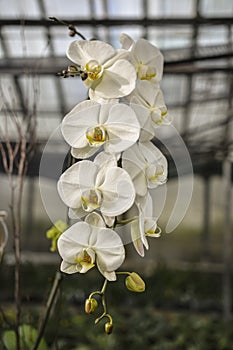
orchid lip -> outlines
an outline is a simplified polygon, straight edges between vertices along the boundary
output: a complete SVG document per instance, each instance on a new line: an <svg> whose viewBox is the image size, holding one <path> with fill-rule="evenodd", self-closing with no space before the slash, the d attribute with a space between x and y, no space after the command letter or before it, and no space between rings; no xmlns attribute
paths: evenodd
<svg viewBox="0 0 233 350"><path fill-rule="evenodd" d="M91 60L85 65L84 69L84 73L86 73L91 80L95 80L99 79L102 76L103 72L103 68L99 63L99 62L95 60Z"/></svg>
<svg viewBox="0 0 233 350"><path fill-rule="evenodd" d="M88 129L86 133L86 137L88 141L91 146L99 146L103 144L104 144L107 139L107 133L104 127L102 126L96 126Z"/></svg>
<svg viewBox="0 0 233 350"><path fill-rule="evenodd" d="M100 191L95 189L89 189L91 190L84 191L81 197L82 205L83 209L88 212L90 212L100 207L102 202L102 196Z"/></svg>

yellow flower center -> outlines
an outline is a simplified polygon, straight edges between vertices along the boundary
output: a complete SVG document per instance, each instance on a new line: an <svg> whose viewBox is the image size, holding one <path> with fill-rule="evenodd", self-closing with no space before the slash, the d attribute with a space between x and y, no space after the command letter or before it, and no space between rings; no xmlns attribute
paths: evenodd
<svg viewBox="0 0 233 350"><path fill-rule="evenodd" d="M156 232L153 230L148 230L146 233L146 235L154 234Z"/></svg>
<svg viewBox="0 0 233 350"><path fill-rule="evenodd" d="M99 62L95 60L91 60L85 65L85 69L84 70L86 74L87 72L88 77L92 80L96 80L100 78L101 77L103 72L103 68L99 63Z"/></svg>
<svg viewBox="0 0 233 350"><path fill-rule="evenodd" d="M83 249L83 250L80 255L76 258L75 257L75 262L80 265L89 269L95 266L94 262L92 260L91 256L87 253L86 249Z"/></svg>
<svg viewBox="0 0 233 350"><path fill-rule="evenodd" d="M82 261L82 262L90 264L92 262L91 258L86 251L85 249L84 254Z"/></svg>
<svg viewBox="0 0 233 350"><path fill-rule="evenodd" d="M156 165L158 166L153 165L149 165L146 170L147 177L149 182L153 183L157 183L160 179L158 178L163 175L164 171L164 169L162 165Z"/></svg>
<svg viewBox="0 0 233 350"><path fill-rule="evenodd" d="M156 75L156 71L154 67L146 65L147 64L139 63L137 69L137 74L139 79L142 80L149 80L153 79Z"/></svg>
<svg viewBox="0 0 233 350"><path fill-rule="evenodd" d="M102 197L100 191L93 189L85 191L84 192L81 197L82 205L83 209L88 212L90 212L100 207L102 201Z"/></svg>
<svg viewBox="0 0 233 350"><path fill-rule="evenodd" d="M89 128L86 133L86 137L88 141L91 146L97 146L97 147L101 145L106 141L107 137L107 133L104 128L105 127L100 126L96 126L92 128Z"/></svg>

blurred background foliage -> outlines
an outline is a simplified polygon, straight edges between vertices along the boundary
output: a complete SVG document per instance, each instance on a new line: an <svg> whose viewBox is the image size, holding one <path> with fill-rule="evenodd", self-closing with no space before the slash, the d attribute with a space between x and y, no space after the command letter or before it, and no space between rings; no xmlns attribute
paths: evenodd
<svg viewBox="0 0 233 350"><path fill-rule="evenodd" d="M93 315L87 315L84 311L84 303L90 292L97 290L101 287L96 271L90 271L87 275L64 276L57 302L45 333L45 338L50 349L90 350L95 349L123 349L190 350L228 350L233 349L233 332L232 321L224 322L221 315L222 302L221 287L221 274L212 272L202 272L190 270L182 271L168 268L161 263L150 276L144 278L147 287L144 293L138 294L129 292L124 285L124 276L119 276L117 282L109 283L107 290L107 303L114 322L114 332L108 336L104 332L104 320L95 326L94 321L102 312L100 305ZM23 268L22 294L24 307L23 322L38 327L38 315L41 320L47 296L56 270L50 266L36 267L27 263ZM11 293L8 282L13 269L1 265L1 298L6 299ZM10 299L4 306L8 320L14 320L14 314ZM1 333L10 327L1 316Z"/></svg>

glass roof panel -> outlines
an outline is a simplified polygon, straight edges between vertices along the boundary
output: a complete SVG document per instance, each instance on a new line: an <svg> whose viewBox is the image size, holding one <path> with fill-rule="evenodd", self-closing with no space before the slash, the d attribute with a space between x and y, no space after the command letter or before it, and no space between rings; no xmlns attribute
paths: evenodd
<svg viewBox="0 0 233 350"><path fill-rule="evenodd" d="M45 1L45 6L48 17L58 17L62 19L73 18L89 18L90 14L89 1L85 0L77 0L79 1L69 0L62 1L58 0L54 0L50 1Z"/></svg>
<svg viewBox="0 0 233 350"><path fill-rule="evenodd" d="M228 107L226 101L212 101L211 103L209 102L204 103L200 104L192 104L191 109L190 128L197 127L201 129L204 125L209 125L208 129L211 134L213 130L211 126L212 125L225 119L226 119Z"/></svg>
<svg viewBox="0 0 233 350"><path fill-rule="evenodd" d="M68 36L68 29L67 31L66 27L52 27L50 30L55 55L60 56L65 56L65 53L68 46L72 39Z"/></svg>
<svg viewBox="0 0 233 350"><path fill-rule="evenodd" d="M226 44L228 40L228 29L224 26L206 26L199 29L197 41L199 45L203 46L208 45L208 46L213 45L217 45Z"/></svg>
<svg viewBox="0 0 233 350"><path fill-rule="evenodd" d="M161 83L161 87L164 93L165 101L168 106L171 104L172 105L180 104L185 102L186 98L187 86L187 77L184 75L175 75L177 76L169 75L164 75L164 76Z"/></svg>
<svg viewBox="0 0 233 350"><path fill-rule="evenodd" d="M16 0L0 0L0 18L6 18L4 17L11 18L23 18L21 19L30 18L38 18L40 17L38 9L38 4L37 0L22 0L24 1Z"/></svg>
<svg viewBox="0 0 233 350"><path fill-rule="evenodd" d="M39 116L37 126L37 134L39 139L47 140L51 135L54 131L56 129L59 127L61 121L62 120L58 118L59 116L59 114L54 112L50 113L48 114L50 115L40 117L40 113Z"/></svg>
<svg viewBox="0 0 233 350"><path fill-rule="evenodd" d="M47 43L46 32L43 27L29 27L31 28L26 27L12 26L8 28L6 26L2 29L2 33L6 43L7 48L9 52L7 53L12 57L23 57L27 56L38 57L49 55L49 52Z"/></svg>
<svg viewBox="0 0 233 350"><path fill-rule="evenodd" d="M167 27L149 27L148 39L153 43L159 47L161 49L170 49L179 48L190 47L192 44L192 30L191 26L174 26L176 27L169 26L169 28Z"/></svg>
<svg viewBox="0 0 233 350"><path fill-rule="evenodd" d="M6 100L10 104L11 108L18 109L20 108L19 98L16 90L15 85L13 82L12 76L8 74L3 74L5 75L1 75L0 86L0 97L1 95L0 102L0 109L1 107L4 109L7 107L2 103ZM3 92L3 97L2 95Z"/></svg>
<svg viewBox="0 0 233 350"><path fill-rule="evenodd" d="M82 81L77 77L78 78L70 78L66 79L62 78L58 78L56 79L60 79L62 87L64 91L66 98L67 105L69 110L75 106L75 105L84 100L87 99L87 89Z"/></svg>
<svg viewBox="0 0 233 350"><path fill-rule="evenodd" d="M94 13L91 13L92 16L96 18L101 18L106 17L106 7L108 6L105 6L105 2L102 0L95 0L94 2L93 0Z"/></svg>
<svg viewBox="0 0 233 350"><path fill-rule="evenodd" d="M87 97L87 91L82 82L77 78L64 79L56 77L55 73L70 64L69 60L64 57L68 44L73 40L79 39L69 37L67 27L56 25L45 28L40 20L53 16L72 22L74 20L89 20L88 24L77 29L89 39L95 37L112 43L116 48L120 47L119 36L123 31L136 40L141 37L146 37L163 51L165 58L165 64L174 60L176 62L174 66L165 65L165 74L161 85L164 92L165 101L174 120L174 125L182 132L194 127L203 128L212 123L222 122L231 108L229 100L230 87L231 83L227 69L231 69L231 60L211 59L216 55L230 53L233 37L233 31L229 24L211 24L212 17L232 16L233 12L232 0L211 1L182 0L178 1L170 0L68 0L64 1L58 0L9 0L6 7L6 0L0 0L0 19L31 19L35 21L33 27L27 23L21 27L9 22L1 26L0 49L0 68L1 80L6 88L10 87L14 102L14 109L20 113L29 96L33 97L33 89L28 96L27 78L24 74L23 68L37 69L40 81L40 98L38 103L39 113L39 134L44 138L59 124L61 119L73 106ZM190 20L195 17L198 3L200 12L204 19L209 20L210 24L200 24ZM141 24L131 25L124 21L122 25L113 23L116 18L142 20ZM163 26L153 25L146 18L158 18L164 21ZM43 57L46 57L47 70L43 71L41 63ZM93 25L92 19L111 20ZM216 139L207 132L208 138L212 138L212 143L216 144ZM173 74L171 69L180 69L180 74ZM8 75L11 70L15 76ZM186 63L178 62L187 59ZM204 74L198 73L201 68ZM64 67L60 67L64 59ZM49 119L44 124L42 120ZM175 19L178 24L173 24Z"/></svg>
<svg viewBox="0 0 233 350"><path fill-rule="evenodd" d="M108 16L109 18L120 17L125 18L123 17L130 18L141 18L143 17L142 6L142 1L140 0L127 0L127 4L125 0L116 0L118 1L112 0L108 0L107 5L108 12Z"/></svg>
<svg viewBox="0 0 233 350"><path fill-rule="evenodd" d="M228 0L220 0L222 1L216 0L211 0L213 1L206 0L202 0L200 3L201 11L202 15L207 16L219 17L223 16L232 17L233 13L233 2Z"/></svg>
<svg viewBox="0 0 233 350"><path fill-rule="evenodd" d="M40 112L40 110L45 111L51 111L56 110L54 111L59 111L58 98L56 90L56 79L59 79L57 78L48 77L44 76L40 76L40 92L39 99L37 107Z"/></svg>
<svg viewBox="0 0 233 350"><path fill-rule="evenodd" d="M192 99L197 101L211 99L209 98L215 99L226 98L228 91L228 86L226 83L227 75L223 73L219 72L218 73L212 74L205 74L204 76L200 74L194 76L193 79L193 93L192 91L193 96Z"/></svg>
<svg viewBox="0 0 233 350"><path fill-rule="evenodd" d="M148 17L180 17L192 17L194 14L194 5L195 1L191 0L181 0L177 1L171 0L160 0L156 1L152 0L148 0Z"/></svg>
<svg viewBox="0 0 233 350"><path fill-rule="evenodd" d="M184 112L184 108L182 107L170 107L168 104L168 110L170 118L171 116L172 121L172 125L180 132L182 129L183 116Z"/></svg>
<svg viewBox="0 0 233 350"><path fill-rule="evenodd" d="M127 27L127 26L116 27L112 26L109 30L109 32L110 40L113 46L117 48L120 48L121 45L119 41L120 34L125 33L130 36L135 40L140 39L138 38L142 37L143 30L144 29L138 26Z"/></svg>

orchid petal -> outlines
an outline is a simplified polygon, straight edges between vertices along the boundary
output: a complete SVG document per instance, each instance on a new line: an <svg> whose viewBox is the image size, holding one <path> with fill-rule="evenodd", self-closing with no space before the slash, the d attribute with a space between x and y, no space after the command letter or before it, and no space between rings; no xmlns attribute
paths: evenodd
<svg viewBox="0 0 233 350"><path fill-rule="evenodd" d="M141 130L139 140L142 142L151 140L154 136L154 125L151 119L151 111L146 104L144 105L142 100L137 96L133 96L130 100L130 105L131 107L134 111L140 124Z"/></svg>
<svg viewBox="0 0 233 350"><path fill-rule="evenodd" d="M78 148L82 148L87 146L88 142L86 136L86 132L89 127L94 125L94 126L99 124L99 116L101 105L94 101L83 101L76 106L70 113L65 116L62 123L62 133L64 138L71 147Z"/></svg>
<svg viewBox="0 0 233 350"><path fill-rule="evenodd" d="M88 144L86 147L78 148L71 148L71 154L74 158L79 159L85 159L90 157L95 154L98 150L98 148L96 147L92 147Z"/></svg>
<svg viewBox="0 0 233 350"><path fill-rule="evenodd" d="M116 216L121 214L129 209L132 205L134 201L135 197L135 190L131 179L127 172L123 169L117 167L115 168L110 168L106 170L106 174L104 183L98 188L102 191L103 201L100 209L103 215L110 216Z"/></svg>
<svg viewBox="0 0 233 350"><path fill-rule="evenodd" d="M108 68L104 70L104 73L101 78L96 84L94 90L92 86L90 90L92 98L97 99L100 97L109 99L122 97L131 93L135 87L136 77L136 73L134 68L131 63L124 59L119 59L121 60L116 61L113 65Z"/></svg>
<svg viewBox="0 0 233 350"><path fill-rule="evenodd" d="M77 64L84 66L88 61L93 60L93 59L98 61L101 65L114 56L115 52L115 50L112 46L107 43L97 40L90 41L86 40L78 40L71 42L71 43L68 48L67 52L67 56L69 59Z"/></svg>
<svg viewBox="0 0 233 350"><path fill-rule="evenodd" d="M106 142L105 147L106 151L110 152L121 152L126 149L133 145L137 140L139 136L140 128L137 118L133 110L129 106L122 104L113 105L110 111L108 119L106 122L106 126L109 138L109 142Z"/></svg>
<svg viewBox="0 0 233 350"><path fill-rule="evenodd" d="M90 227L87 223L83 222L78 222L71 226L65 231L63 233L59 238L58 241L58 249L61 256L64 260L68 261L69 257L73 257L74 256L74 252L76 252L75 255L76 255L81 252L83 247L88 247L90 238L91 231Z"/></svg>
<svg viewBox="0 0 233 350"><path fill-rule="evenodd" d="M88 214L85 219L86 220L84 221L90 225L97 227L105 227L105 224L103 219L100 214L99 214L95 212Z"/></svg>
<svg viewBox="0 0 233 350"><path fill-rule="evenodd" d="M145 255L144 250L143 244L141 238L141 233L139 228L139 224L138 220L136 220L132 222L131 227L131 236L133 244L135 248L139 255L141 255L143 257Z"/></svg>
<svg viewBox="0 0 233 350"><path fill-rule="evenodd" d="M65 273L70 274L71 274L75 273L80 272L81 268L78 264L70 263L63 260L61 263L60 270Z"/></svg>
<svg viewBox="0 0 233 350"><path fill-rule="evenodd" d="M136 193L141 196L145 196L147 192L147 183L146 178L144 172L145 164L145 160L141 153L137 144L136 144L130 148L124 152L123 151L122 158L122 166L128 173L133 181Z"/></svg>
<svg viewBox="0 0 233 350"><path fill-rule="evenodd" d="M72 208L77 208L81 207L81 199L82 191L90 188L94 187L96 174L98 170L97 166L93 162L86 160L76 163L75 163L62 174L57 184L58 192L61 198L65 204Z"/></svg>
<svg viewBox="0 0 233 350"><path fill-rule="evenodd" d="M69 273L74 273L76 272L85 273L93 267L96 260L100 272L110 280L115 280L115 274L113 273L123 262L125 258L125 254L124 247L120 238L116 232L110 229L91 225L87 222L78 222L70 227L62 234L58 240L58 250L63 260L61 267L62 271ZM96 220L92 221L95 215L90 213L87 220L95 223Z"/></svg>
<svg viewBox="0 0 233 350"><path fill-rule="evenodd" d="M127 50L131 48L134 43L133 39L128 35L124 33L123 32L120 36L119 40L122 46L122 48Z"/></svg>
<svg viewBox="0 0 233 350"><path fill-rule="evenodd" d="M109 216L103 215L104 220L106 224L108 227L112 227L114 224L115 220L115 216Z"/></svg>
<svg viewBox="0 0 233 350"><path fill-rule="evenodd" d="M144 39L140 39L133 45L132 50L132 54L135 58L138 63L141 64L151 67L155 70L155 75L154 80L158 82L162 79L163 69L163 57L159 49L146 40Z"/></svg>
<svg viewBox="0 0 233 350"><path fill-rule="evenodd" d="M163 170L163 174L161 182L162 181L166 181L167 175L167 161L164 155L163 154L153 143L149 142L144 142L146 143L139 143L139 148L145 158L148 163L155 164L159 164L162 166Z"/></svg>
<svg viewBox="0 0 233 350"><path fill-rule="evenodd" d="M112 167L112 166L116 167L117 166L117 162L119 158L120 154L116 154L116 153L113 154L105 152L100 152L95 158L94 163L98 165L100 169L104 166Z"/></svg>

